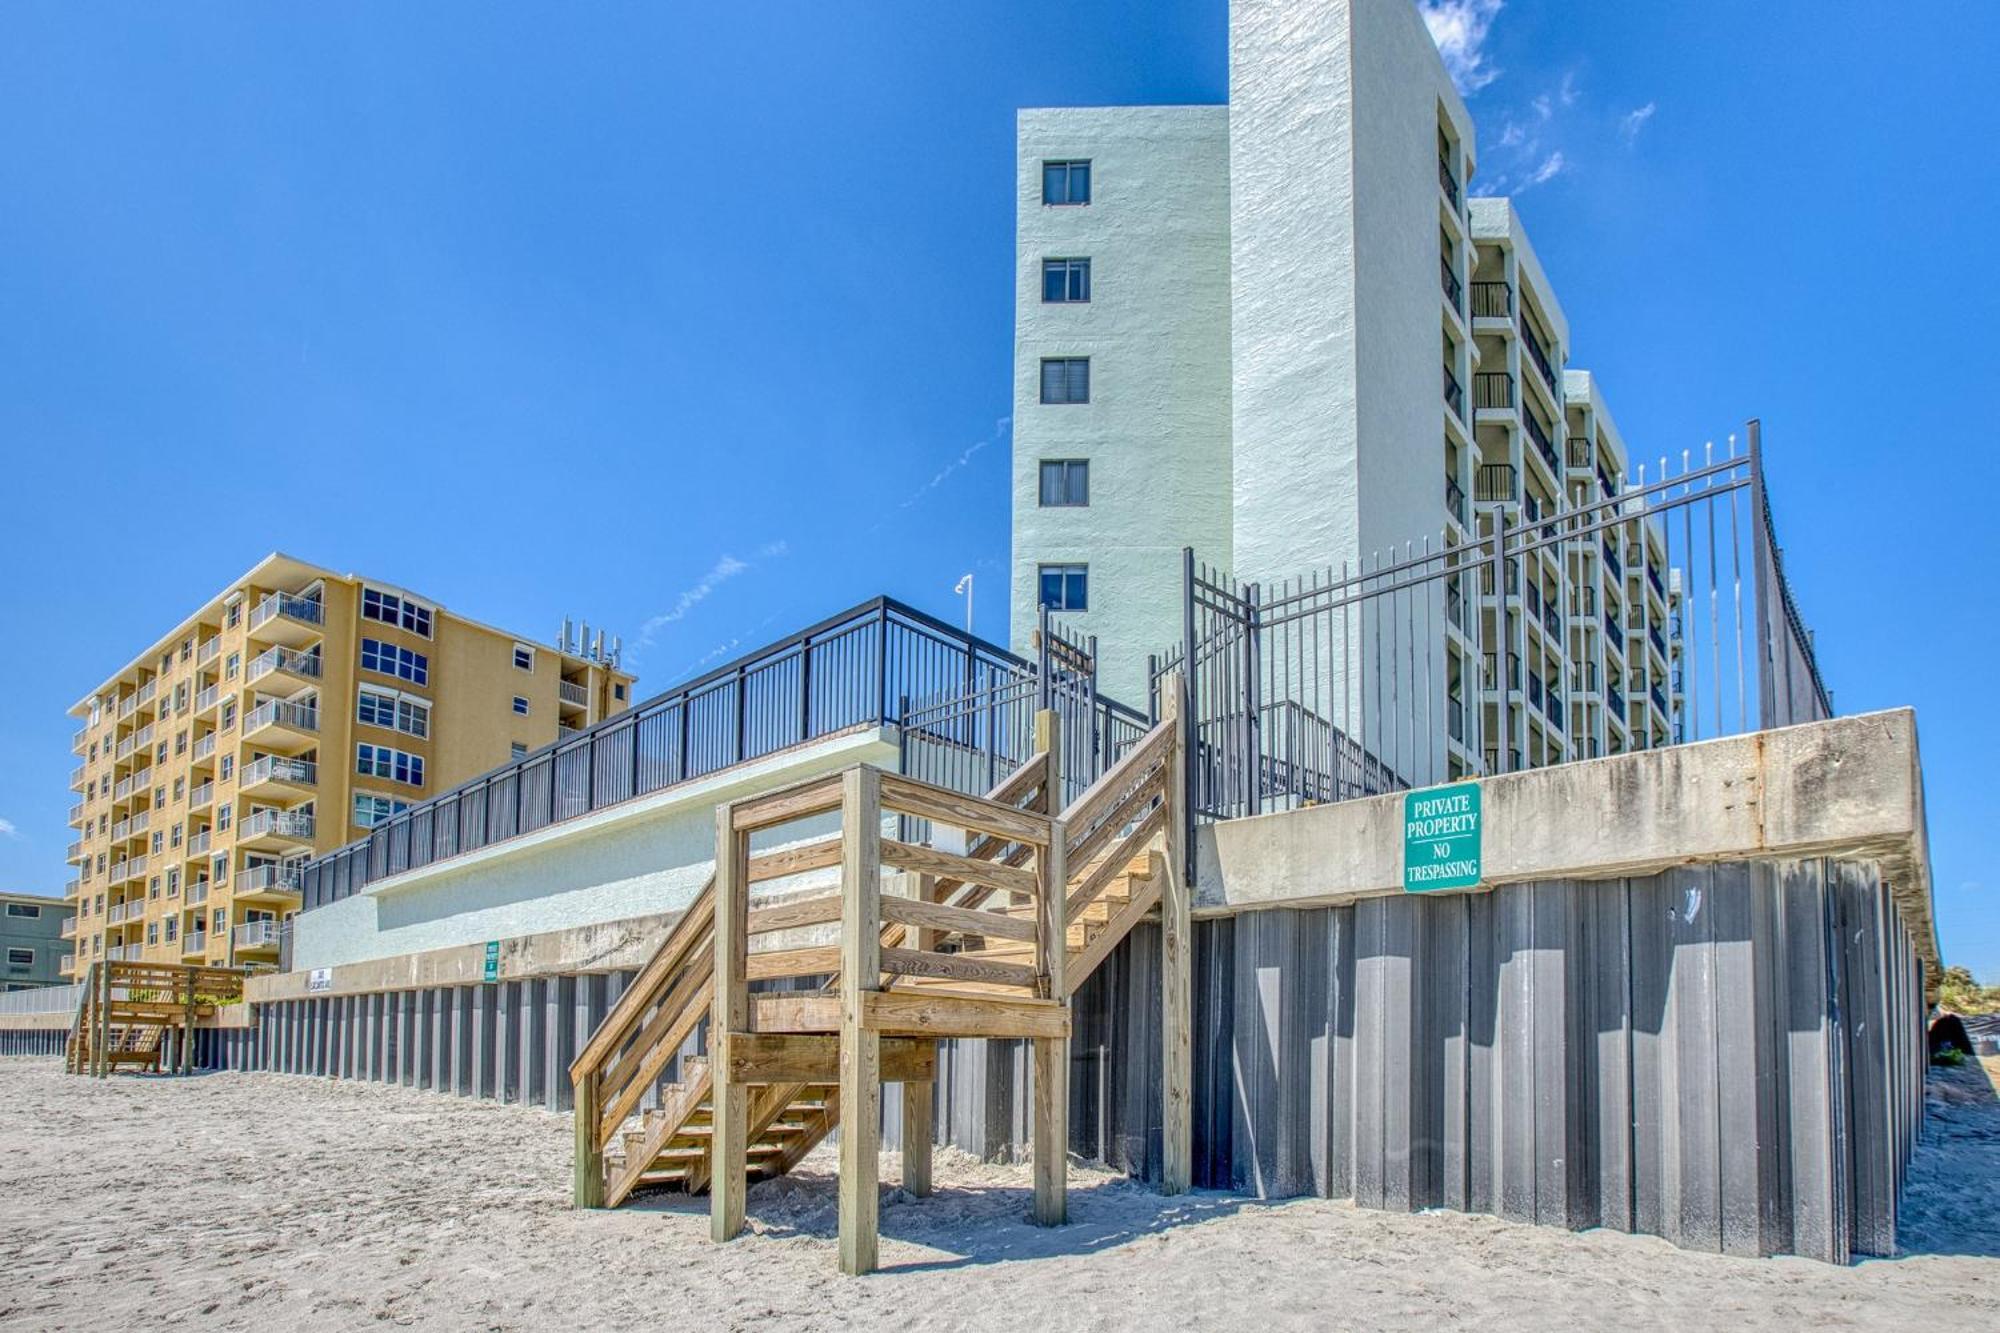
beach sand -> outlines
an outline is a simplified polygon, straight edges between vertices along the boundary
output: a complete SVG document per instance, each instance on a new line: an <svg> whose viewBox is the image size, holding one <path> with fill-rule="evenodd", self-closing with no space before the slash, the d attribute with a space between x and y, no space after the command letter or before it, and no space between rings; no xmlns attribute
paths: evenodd
<svg viewBox="0 0 2000 1333"><path fill-rule="evenodd" d="M1973 1066L1932 1081L1928 1127L1905 1202L1906 1257L1838 1268L1800 1259L1746 1260L1685 1252L1655 1238L1560 1231L1459 1214L1393 1215L1313 1198L1267 1203L1206 1191L1172 1200L1089 1166L1072 1167L1071 1224L1051 1231L1028 1225L1029 1171L939 1151L936 1197L914 1201L893 1188L899 1163L885 1155L882 1274L849 1280L836 1271L833 1157L824 1146L801 1173L751 1190L750 1233L725 1246L709 1243L706 1201L662 1195L613 1212L569 1208L571 1125L567 1116L369 1084L252 1073L99 1081L63 1076L57 1060L0 1059L0 1329L333 1329L410 1324L446 1329L841 1327L1066 1329L1368 1327L1731 1327L2000 1328L2000 1105Z"/></svg>

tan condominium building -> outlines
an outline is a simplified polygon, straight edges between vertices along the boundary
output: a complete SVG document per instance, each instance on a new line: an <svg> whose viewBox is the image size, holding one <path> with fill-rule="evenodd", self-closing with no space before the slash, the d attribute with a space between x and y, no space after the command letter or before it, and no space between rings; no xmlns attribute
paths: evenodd
<svg viewBox="0 0 2000 1333"><path fill-rule="evenodd" d="M363 836L372 825L417 802L629 706L634 676L618 669L618 652L565 629L554 647L473 621L385 581L329 571L274 552L77 701L71 811L75 951L67 970L80 978L100 958L255 966L277 963L281 924L298 906L298 869L307 859Z"/></svg>

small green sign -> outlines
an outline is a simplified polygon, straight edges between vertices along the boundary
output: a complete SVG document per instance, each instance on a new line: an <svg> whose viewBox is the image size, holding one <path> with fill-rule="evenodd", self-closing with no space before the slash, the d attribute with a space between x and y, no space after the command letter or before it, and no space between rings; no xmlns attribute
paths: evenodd
<svg viewBox="0 0 2000 1333"><path fill-rule="evenodd" d="M1404 891L1421 892L1475 887L1482 878L1481 789L1476 782L1409 792L1405 799Z"/></svg>
<svg viewBox="0 0 2000 1333"><path fill-rule="evenodd" d="M489 941L486 945L484 961L483 980L487 982L497 981L499 974L499 954L500 946L498 941Z"/></svg>

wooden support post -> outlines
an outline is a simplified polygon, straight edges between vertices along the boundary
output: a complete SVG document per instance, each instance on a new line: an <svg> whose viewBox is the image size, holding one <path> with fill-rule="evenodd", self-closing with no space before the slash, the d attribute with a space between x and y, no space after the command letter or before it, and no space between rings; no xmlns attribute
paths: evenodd
<svg viewBox="0 0 2000 1333"><path fill-rule="evenodd" d="M574 1166L574 1206L579 1209L603 1208L605 1199L605 1181L604 1158L599 1143L598 1124L601 1113L599 1072L593 1068L575 1081L573 1101L575 1141Z"/></svg>
<svg viewBox="0 0 2000 1333"><path fill-rule="evenodd" d="M1033 1122L1034 1221L1041 1226L1057 1226L1066 1223L1067 1115L1069 1095L1069 1041L1067 1035L1034 1039ZM1066 900L1067 884L1064 823L1060 818L1053 820L1050 845L1039 853L1041 887L1037 902L1039 966L1046 971L1048 994L1068 1008ZM1052 800L1060 802L1059 787L1051 783Z"/></svg>
<svg viewBox="0 0 2000 1333"><path fill-rule="evenodd" d="M1188 822L1185 712L1186 680L1177 672L1165 684L1161 723L1175 727L1176 745L1166 764L1167 796L1165 883L1161 893L1162 1091L1163 1141L1162 1190L1168 1195L1186 1192L1191 1186L1192 1144L1192 946L1191 891L1187 866Z"/></svg>
<svg viewBox="0 0 2000 1333"><path fill-rule="evenodd" d="M749 834L734 829L732 805L717 807L714 926L714 972L709 1047L713 1128L711 1138L710 1181L712 1239L720 1243L734 1238L745 1226L748 1150L748 1099L752 1088L729 1077L733 1036L749 1029L749 1005L747 984L748 870Z"/></svg>
<svg viewBox="0 0 2000 1333"><path fill-rule="evenodd" d="M97 1012L98 1033L95 1048L96 1077L107 1079L110 1067L108 1047L110 1028L110 1008L112 992L112 966L107 959L102 966L100 996Z"/></svg>
<svg viewBox="0 0 2000 1333"><path fill-rule="evenodd" d="M195 1021L195 991L196 973L192 967L183 969L181 979L185 988L183 1022L180 1044L180 1072L184 1075L192 1074L194 1066L193 1052Z"/></svg>
<svg viewBox="0 0 2000 1333"><path fill-rule="evenodd" d="M864 993L881 989L880 924L880 864L881 808L877 772L859 766L844 774L842 809L842 897L840 997L840 1074L838 1200L840 1269L848 1275L874 1272L879 1260L880 1039L877 1031L864 1025Z"/></svg>
<svg viewBox="0 0 2000 1333"><path fill-rule="evenodd" d="M901 1146L903 1187L912 1197L928 1197L932 1192L935 1105L934 1082L918 1081L902 1084ZM936 877L928 874L913 876L915 897L923 903L937 902ZM927 928L918 928L915 933L915 947L921 951L935 950L942 932Z"/></svg>

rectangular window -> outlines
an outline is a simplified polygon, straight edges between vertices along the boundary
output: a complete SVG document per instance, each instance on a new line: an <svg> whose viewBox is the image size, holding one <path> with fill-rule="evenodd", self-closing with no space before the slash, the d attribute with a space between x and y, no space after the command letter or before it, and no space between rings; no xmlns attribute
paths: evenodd
<svg viewBox="0 0 2000 1333"><path fill-rule="evenodd" d="M1090 279L1091 261L1087 258L1072 259L1044 259L1043 264L1043 303L1088 303L1090 299Z"/></svg>
<svg viewBox="0 0 2000 1333"><path fill-rule="evenodd" d="M230 601L226 610L226 627L233 629L240 623L242 603L240 597Z"/></svg>
<svg viewBox="0 0 2000 1333"><path fill-rule="evenodd" d="M428 684L428 659L426 655L370 638L364 638L361 645L360 664L362 669L406 680L421 686Z"/></svg>
<svg viewBox="0 0 2000 1333"><path fill-rule="evenodd" d="M1040 465L1040 505L1044 507L1080 507L1089 505L1088 460L1043 460Z"/></svg>
<svg viewBox="0 0 2000 1333"><path fill-rule="evenodd" d="M522 696L514 696L512 702L513 712L519 715L526 716L530 713L529 700Z"/></svg>
<svg viewBox="0 0 2000 1333"><path fill-rule="evenodd" d="M510 749L511 758L517 760L523 758L527 752L527 747L523 742L511 742Z"/></svg>
<svg viewBox="0 0 2000 1333"><path fill-rule="evenodd" d="M409 802L390 797L357 792L354 797L353 822L359 828L373 828L411 807Z"/></svg>
<svg viewBox="0 0 2000 1333"><path fill-rule="evenodd" d="M400 731L420 738L428 735L430 705L426 702L363 686L357 692L357 720L364 724Z"/></svg>
<svg viewBox="0 0 2000 1333"><path fill-rule="evenodd" d="M35 953L32 948L14 947L9 947L7 953L7 960L10 965L24 966L32 965L35 959Z"/></svg>
<svg viewBox="0 0 2000 1333"><path fill-rule="evenodd" d="M231 827L233 815L233 805L225 803L217 809L215 826L218 832L226 831Z"/></svg>
<svg viewBox="0 0 2000 1333"><path fill-rule="evenodd" d="M531 646L516 643L513 648L513 664L516 668L529 671L534 669L535 652Z"/></svg>
<svg viewBox="0 0 2000 1333"><path fill-rule="evenodd" d="M230 653L226 660L225 669L225 679L233 680L237 677L240 667L240 653Z"/></svg>
<svg viewBox="0 0 2000 1333"><path fill-rule="evenodd" d="M626 698L626 686L622 683L614 683L613 690L614 698L618 701L624 701Z"/></svg>
<svg viewBox="0 0 2000 1333"><path fill-rule="evenodd" d="M1043 201L1045 205L1078 205L1091 203L1090 160L1057 160L1043 162Z"/></svg>
<svg viewBox="0 0 2000 1333"><path fill-rule="evenodd" d="M1089 378L1090 363L1088 358L1044 358L1041 362L1040 401L1044 404L1080 404L1089 402Z"/></svg>
<svg viewBox="0 0 2000 1333"><path fill-rule="evenodd" d="M165 919L165 938L167 942L172 942L176 939L177 925L177 918L170 917Z"/></svg>
<svg viewBox="0 0 2000 1333"><path fill-rule="evenodd" d="M17 903L8 903L6 916L32 919L40 917L41 910L40 905Z"/></svg>
<svg viewBox="0 0 2000 1333"><path fill-rule="evenodd" d="M1039 567L1039 601L1041 606L1057 611L1087 611L1087 566L1080 564L1044 564Z"/></svg>
<svg viewBox="0 0 2000 1333"><path fill-rule="evenodd" d="M422 757L387 747L362 743L357 745L357 771L364 775L379 777L414 786L422 786L424 778L424 761Z"/></svg>
<svg viewBox="0 0 2000 1333"><path fill-rule="evenodd" d="M219 936L226 930L226 908L215 908L212 914L212 932Z"/></svg>
<svg viewBox="0 0 2000 1333"><path fill-rule="evenodd" d="M215 883L222 884L228 882L229 862L227 854L217 854L212 857L211 868L211 876ZM229 807L224 807L225 814Z"/></svg>
<svg viewBox="0 0 2000 1333"><path fill-rule="evenodd" d="M149 946L158 943L158 921L148 922L146 933L146 941Z"/></svg>
<svg viewBox="0 0 2000 1333"><path fill-rule="evenodd" d="M404 629L427 638L432 637L432 609L400 596L370 588L363 588L362 613L364 618Z"/></svg>

